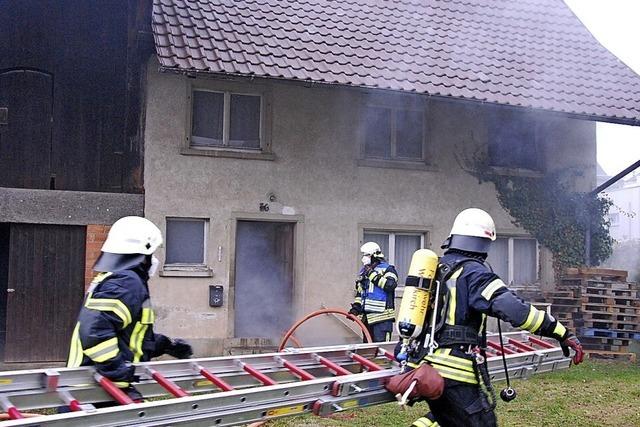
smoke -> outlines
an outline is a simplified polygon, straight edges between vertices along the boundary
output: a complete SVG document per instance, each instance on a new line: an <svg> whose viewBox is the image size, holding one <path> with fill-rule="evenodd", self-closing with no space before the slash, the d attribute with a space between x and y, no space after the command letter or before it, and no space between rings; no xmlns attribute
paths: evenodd
<svg viewBox="0 0 640 427"><path fill-rule="evenodd" d="M294 224L285 223L247 221L239 221L237 226L235 280L235 336L239 338L269 338L276 344L293 322L293 234Z"/></svg>
<svg viewBox="0 0 640 427"><path fill-rule="evenodd" d="M640 239L635 239L614 243L613 252L609 259L602 263L601 267L628 271L628 275L627 280L633 282L638 282L640 279Z"/></svg>

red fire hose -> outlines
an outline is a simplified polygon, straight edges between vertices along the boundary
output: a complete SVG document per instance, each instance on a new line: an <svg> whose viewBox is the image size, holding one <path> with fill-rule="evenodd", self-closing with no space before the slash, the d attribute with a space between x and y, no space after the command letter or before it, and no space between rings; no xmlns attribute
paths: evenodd
<svg viewBox="0 0 640 427"><path fill-rule="evenodd" d="M325 308L313 312L307 315L298 321L287 331L282 340L279 347L279 351L283 350L287 342L300 325L302 325L305 321L323 314L337 314L342 315L355 322L361 329L367 342L373 342L372 338L365 324L357 317L343 310L339 309Z"/></svg>

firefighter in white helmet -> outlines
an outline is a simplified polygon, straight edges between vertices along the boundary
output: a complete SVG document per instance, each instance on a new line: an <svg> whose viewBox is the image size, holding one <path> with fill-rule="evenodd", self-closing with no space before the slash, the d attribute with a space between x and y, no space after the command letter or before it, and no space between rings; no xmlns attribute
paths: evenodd
<svg viewBox="0 0 640 427"><path fill-rule="evenodd" d="M390 341L395 319L395 311L394 300L398 277L395 267L386 261L379 245L374 242L367 242L360 247L362 255L361 261L363 265L359 272L356 282L355 298L349 312L362 318L375 342Z"/></svg>
<svg viewBox="0 0 640 427"><path fill-rule="evenodd" d="M491 244L496 238L494 221L488 213L480 209L470 208L462 211L455 219L449 236L441 246L446 251L441 259L437 277L443 282L444 291L442 309L437 320L435 337L438 347L433 354L428 355L426 350L409 361L409 366L416 367L422 363L428 363L436 369L445 380L444 393L437 399L428 401L431 412L414 423L415 427L442 426L495 426L497 422L494 412L495 398L489 379L486 363L486 316L494 316L515 326L539 335L556 338L568 357L570 347L575 351L573 361L577 364L582 361L583 351L578 339L552 316L517 297L491 269L485 262Z"/></svg>
<svg viewBox="0 0 640 427"><path fill-rule="evenodd" d="M172 340L161 334L154 333L153 328L155 316L151 306L148 285L149 278L154 275L159 262L153 254L163 242L161 231L150 221L142 217L131 216L121 218L113 224L102 247L100 255L93 268L98 273L89 287L72 336L67 367L94 365L99 373L113 381L135 399L141 396L129 385L134 379L134 367L131 362L143 362L166 353L177 358L189 358L192 354L191 346L182 339Z"/></svg>

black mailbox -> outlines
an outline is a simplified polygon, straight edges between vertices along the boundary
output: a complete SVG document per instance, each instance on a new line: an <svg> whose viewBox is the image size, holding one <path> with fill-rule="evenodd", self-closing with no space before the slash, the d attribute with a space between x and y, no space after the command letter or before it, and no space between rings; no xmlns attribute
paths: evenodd
<svg viewBox="0 0 640 427"><path fill-rule="evenodd" d="M209 285L209 303L210 307L221 307L223 304L223 286L219 285Z"/></svg>

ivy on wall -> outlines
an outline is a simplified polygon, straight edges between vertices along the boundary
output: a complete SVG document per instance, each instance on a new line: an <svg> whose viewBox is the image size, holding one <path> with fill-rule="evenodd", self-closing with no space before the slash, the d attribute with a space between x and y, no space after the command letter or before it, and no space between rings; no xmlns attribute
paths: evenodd
<svg viewBox="0 0 640 427"><path fill-rule="evenodd" d="M495 186L500 204L511 216L515 225L521 227L538 240L540 244L549 249L553 255L554 270L557 277L565 268L583 266L585 262L585 236L588 225L591 232L591 244L590 265L597 265L611 256L613 240L609 233L609 222L607 214L612 203L610 199L587 193L571 191L571 179L577 176L577 172L560 171L539 176L514 176L500 173L490 166L487 156L475 154L472 158L458 159L464 169L482 182L492 182Z"/></svg>

